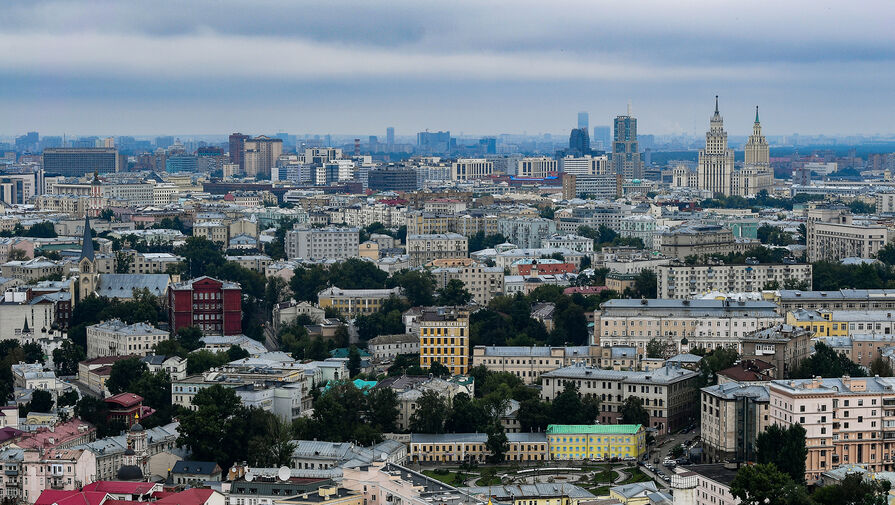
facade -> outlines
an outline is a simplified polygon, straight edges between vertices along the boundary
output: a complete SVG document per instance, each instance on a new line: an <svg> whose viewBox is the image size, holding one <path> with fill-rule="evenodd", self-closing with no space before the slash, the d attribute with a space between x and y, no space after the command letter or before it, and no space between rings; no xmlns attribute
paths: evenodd
<svg viewBox="0 0 895 505"><path fill-rule="evenodd" d="M643 350L651 339L658 339L667 343L671 355L697 348L733 347L741 351L741 340L752 332L784 322L783 317L776 312L776 305L771 302L717 300L618 299L605 302L595 314L594 345L631 345Z"/></svg>
<svg viewBox="0 0 895 505"><path fill-rule="evenodd" d="M425 265L432 261L440 259L461 258L468 258L468 237L455 233L444 233L442 234L421 234L407 235L406 244L406 251L410 258L410 265L415 267Z"/></svg>
<svg viewBox="0 0 895 505"><path fill-rule="evenodd" d="M452 279L462 281L467 291L472 295L472 301L480 305L487 305L491 299L504 294L504 270L499 267L488 267L475 263L466 266L434 268L430 271L436 281L436 289L443 289Z"/></svg>
<svg viewBox="0 0 895 505"><path fill-rule="evenodd" d="M199 278L172 285L168 291L169 321L172 333L184 327L197 326L207 335L238 335L242 333L241 289L239 284L203 276Z"/></svg>
<svg viewBox="0 0 895 505"><path fill-rule="evenodd" d="M399 334L395 335L383 335L372 338L368 342L368 349L374 362L384 362L391 361L399 355L406 354L419 354L420 350L419 337L409 334Z"/></svg>
<svg viewBox="0 0 895 505"><path fill-rule="evenodd" d="M298 258L308 260L319 260L346 259L358 256L359 246L359 228L340 228L336 227L318 228L313 228L297 225L294 229L287 232L285 239L286 254L289 259Z"/></svg>
<svg viewBox="0 0 895 505"><path fill-rule="evenodd" d="M609 173L609 159L607 155L596 156L586 155L581 157L566 156L560 160L560 169L563 174L569 174L577 176L590 176L605 175Z"/></svg>
<svg viewBox="0 0 895 505"><path fill-rule="evenodd" d="M346 290L333 286L318 293L318 304L322 309L333 308L346 317L353 318L359 315L367 315L378 312L383 302L393 296L399 297L403 295L400 288L384 289L368 289Z"/></svg>
<svg viewBox="0 0 895 505"><path fill-rule="evenodd" d="M653 249L657 223L655 218L649 215L643 214L639 214L625 217L621 219L619 231L619 235L623 237L638 238L642 241L646 249Z"/></svg>
<svg viewBox="0 0 895 505"><path fill-rule="evenodd" d="M809 211L807 226L807 258L809 262L826 261L838 261L849 257L866 258L875 258L880 249L888 242L888 231L885 226L854 223L851 214L846 211L834 209L818 209Z"/></svg>
<svg viewBox="0 0 895 505"><path fill-rule="evenodd" d="M469 368L469 312L463 308L440 308L425 309L418 319L420 342L420 367L429 368L433 362L437 361L448 368L452 375L459 375L466 374Z"/></svg>
<svg viewBox="0 0 895 505"><path fill-rule="evenodd" d="M812 279L812 264L756 264L754 265L666 265L656 267L659 298L687 299L713 291L728 292L752 292L791 286L810 286Z"/></svg>
<svg viewBox="0 0 895 505"><path fill-rule="evenodd" d="M575 385L581 395L598 397L601 401L598 423L603 424L616 424L621 418L621 408L627 397L635 396L641 399L650 416L650 426L660 434L670 433L686 427L695 421L698 415L698 373L672 365L645 372L604 370L579 364L542 374L541 399L552 400L564 390L565 384L570 383Z"/></svg>
<svg viewBox="0 0 895 505"><path fill-rule="evenodd" d="M49 175L60 175L68 177L80 177L94 173L113 173L121 171L123 164L116 148L48 148L43 150L42 161L44 172Z"/></svg>
<svg viewBox="0 0 895 505"><path fill-rule="evenodd" d="M724 255L732 253L745 248L738 243L730 229L716 225L696 225L679 228L662 234L660 238L661 242L658 248L663 255L669 258L678 258L682 260L689 256L695 256L700 257L713 254L720 254Z"/></svg>
<svg viewBox="0 0 895 505"><path fill-rule="evenodd" d="M391 167L369 170L367 187L372 190L377 191L411 192L418 189L418 174L416 170L408 167L404 168Z"/></svg>
<svg viewBox="0 0 895 505"><path fill-rule="evenodd" d="M701 435L705 462L742 462L755 460L755 443L757 436L771 424L769 406L770 397L767 384L729 382L707 387L701 390Z"/></svg>
<svg viewBox="0 0 895 505"><path fill-rule="evenodd" d="M630 112L626 115L617 116L614 121L614 136L612 148L611 163L612 171L626 179L640 179L643 175L643 166L637 138L637 119L631 116Z"/></svg>
<svg viewBox="0 0 895 505"><path fill-rule="evenodd" d="M685 470L671 476L671 483L674 495L674 503L679 503L683 505L740 505L740 500L733 496L730 487L737 473L737 469L721 464L688 465Z"/></svg>
<svg viewBox="0 0 895 505"><path fill-rule="evenodd" d="M502 218L498 220L497 227L498 233L506 237L507 241L521 248L538 248L543 247L543 241L552 237L556 234L557 230L556 222L552 220L538 217L527 217L525 218Z"/></svg>
<svg viewBox="0 0 895 505"><path fill-rule="evenodd" d="M263 136L253 138L245 139L243 143L243 170L248 177L263 176L270 178L272 170L276 169L277 160L283 151L283 143L282 139Z"/></svg>
<svg viewBox="0 0 895 505"><path fill-rule="evenodd" d="M89 326L86 330L87 348L87 359L103 356L127 355L144 356L151 354L155 345L169 338L169 334L146 323L138 323L129 325L117 319L113 319Z"/></svg>
<svg viewBox="0 0 895 505"><path fill-rule="evenodd" d="M482 158L462 158L451 164L451 179L455 181L466 181L472 179L485 178L491 176L494 170L493 162Z"/></svg>
<svg viewBox="0 0 895 505"><path fill-rule="evenodd" d="M716 105L714 114L710 121L710 128L706 134L706 148L699 150L698 163L698 188L716 194L721 194L727 196L731 195L731 181L734 168L734 150L728 147L727 133L723 127L723 121L718 108L718 98L716 95Z"/></svg>
<svg viewBox="0 0 895 505"><path fill-rule="evenodd" d="M638 460L646 451L646 434L643 425L622 424L606 425L551 425L547 427L546 435L551 460L610 460L616 458L622 460Z"/></svg>
<svg viewBox="0 0 895 505"><path fill-rule="evenodd" d="M812 333L801 328L783 324L778 324L773 326L748 333L741 340L741 358L746 359L757 359L768 362L774 366L778 377L788 377L801 363L805 359L809 357L813 351Z"/></svg>
<svg viewBox="0 0 895 505"><path fill-rule="evenodd" d="M548 248L563 248L582 253L593 253L594 240L589 238L574 234L568 234L566 235L554 235L542 241L543 247Z"/></svg>
<svg viewBox="0 0 895 505"><path fill-rule="evenodd" d="M528 157L522 159L517 162L517 169L516 176L520 178L526 178L543 179L558 171L558 164L555 159L547 157Z"/></svg>
<svg viewBox="0 0 895 505"><path fill-rule="evenodd" d="M793 311L800 309L817 310L884 310L895 309L895 290L887 289L843 289L835 291L820 291L780 290L775 300L781 313Z"/></svg>
<svg viewBox="0 0 895 505"><path fill-rule="evenodd" d="M511 373L527 384L534 384L542 374L581 362L589 364L599 364L597 357L591 356L589 346L565 347L545 347L497 346L475 346L472 352L472 367L484 366L490 371Z"/></svg>
<svg viewBox="0 0 895 505"><path fill-rule="evenodd" d="M410 437L409 454L410 461L420 463L460 463L470 461L485 463L490 453L487 447L487 433L432 434L412 433ZM518 462L533 461L545 461L548 457L548 445L547 438L544 433L506 433L510 448L506 454L506 460Z"/></svg>

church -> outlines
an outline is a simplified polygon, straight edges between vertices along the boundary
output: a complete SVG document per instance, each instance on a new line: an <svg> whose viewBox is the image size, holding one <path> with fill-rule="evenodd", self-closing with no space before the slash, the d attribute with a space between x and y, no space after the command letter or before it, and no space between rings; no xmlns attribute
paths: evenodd
<svg viewBox="0 0 895 505"><path fill-rule="evenodd" d="M673 171L672 187L691 187L726 196L754 196L763 190L770 191L773 186L773 173L769 164L769 146L762 132L757 105L752 134L744 147L745 156L743 167L736 168L734 150L728 147L728 138L719 109L718 96L715 96L715 112L710 120L710 127L706 134L706 147L699 151L697 168L694 172L683 166L676 167Z"/></svg>

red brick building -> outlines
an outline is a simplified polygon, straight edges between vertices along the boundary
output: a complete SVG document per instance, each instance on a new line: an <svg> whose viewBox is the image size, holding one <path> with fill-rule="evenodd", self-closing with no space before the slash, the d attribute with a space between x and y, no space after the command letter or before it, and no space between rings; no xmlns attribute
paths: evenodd
<svg viewBox="0 0 895 505"><path fill-rule="evenodd" d="M197 326L207 335L238 335L242 333L241 320L241 289L239 284L203 276L199 278L172 285L169 289L169 321L173 333L182 327Z"/></svg>

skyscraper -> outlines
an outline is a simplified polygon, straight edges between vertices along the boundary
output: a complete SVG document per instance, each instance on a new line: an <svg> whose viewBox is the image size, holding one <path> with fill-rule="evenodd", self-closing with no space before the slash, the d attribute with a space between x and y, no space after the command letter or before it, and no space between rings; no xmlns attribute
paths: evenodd
<svg viewBox="0 0 895 505"><path fill-rule="evenodd" d="M761 125L759 119L758 105L756 111L755 120L753 126L753 133L749 138L744 148L745 154L744 161L746 166L753 165L758 166L762 165L767 166L769 163L769 147L767 142L761 131Z"/></svg>
<svg viewBox="0 0 895 505"><path fill-rule="evenodd" d="M621 175L627 179L642 178L643 166L640 156L637 138L637 119L631 116L629 111L628 115L616 116L614 124L614 139L611 157L613 172Z"/></svg>
<svg viewBox="0 0 895 505"><path fill-rule="evenodd" d="M769 164L769 147L766 139L761 132L761 126L758 113L758 108L756 105L756 114L753 126L753 133L749 138L744 148L744 166L740 169L735 171L733 176L731 193L740 196L748 196L755 195L764 190L771 190L773 185L773 172Z"/></svg>
<svg viewBox="0 0 895 505"><path fill-rule="evenodd" d="M387 127L386 133L387 141L387 145L390 149L394 146L395 142L395 131L394 127Z"/></svg>
<svg viewBox="0 0 895 505"><path fill-rule="evenodd" d="M578 157L590 154L590 142L588 134L588 129L585 127L580 127L571 130L569 144L569 154Z"/></svg>
<svg viewBox="0 0 895 505"><path fill-rule="evenodd" d="M610 149L611 140L610 135L611 130L610 126L595 126L593 130L592 145L593 149L598 149L606 151Z"/></svg>
<svg viewBox="0 0 895 505"><path fill-rule="evenodd" d="M728 148L727 132L723 129L723 120L719 112L718 99L716 94L715 110L710 122L710 128L706 134L706 148L699 150L697 181L698 187L713 193L720 193L728 197L731 193L731 185L734 168L734 150Z"/></svg>
<svg viewBox="0 0 895 505"><path fill-rule="evenodd" d="M229 154L231 163L239 165L240 172L245 172L244 149L246 139L250 138L249 136L236 132L238 133L232 133L229 137Z"/></svg>
<svg viewBox="0 0 895 505"><path fill-rule="evenodd" d="M578 112L578 119L577 128L581 129L582 128L588 131L589 127L589 116L588 112Z"/></svg>
<svg viewBox="0 0 895 505"><path fill-rule="evenodd" d="M271 177L271 171L276 165L277 161L283 150L283 143L281 139L277 139L265 136L258 136L244 141L244 163L246 175L250 177L261 176L267 178Z"/></svg>

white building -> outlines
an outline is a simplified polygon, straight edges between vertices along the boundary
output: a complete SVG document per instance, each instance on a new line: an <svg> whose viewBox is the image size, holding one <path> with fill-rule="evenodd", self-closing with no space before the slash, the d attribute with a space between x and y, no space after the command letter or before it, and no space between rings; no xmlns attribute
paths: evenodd
<svg viewBox="0 0 895 505"><path fill-rule="evenodd" d="M169 338L168 332L160 330L147 323L138 323L129 325L118 319L114 319L86 327L87 347L87 359L103 356L130 355L143 356L151 353L155 345Z"/></svg>
<svg viewBox="0 0 895 505"><path fill-rule="evenodd" d="M573 250L582 253L592 253L594 250L594 240L590 238L574 234L567 234L565 235L554 235L542 241L543 247L550 248L563 248Z"/></svg>
<svg viewBox="0 0 895 505"><path fill-rule="evenodd" d="M334 227L320 228L311 228L297 224L294 229L287 232L285 239L285 246L288 259L299 258L307 260L321 260L346 259L358 256L359 236L359 228L338 228Z"/></svg>
<svg viewBox="0 0 895 505"><path fill-rule="evenodd" d="M466 159L462 158L451 164L451 179L455 181L465 181L471 179L482 178L490 176L493 172L494 166L492 162L481 158L476 158Z"/></svg>

